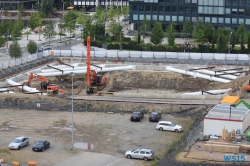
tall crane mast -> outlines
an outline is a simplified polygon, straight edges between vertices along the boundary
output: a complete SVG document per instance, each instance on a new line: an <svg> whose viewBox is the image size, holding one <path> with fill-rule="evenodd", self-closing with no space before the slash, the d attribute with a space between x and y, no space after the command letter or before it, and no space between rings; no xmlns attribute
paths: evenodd
<svg viewBox="0 0 250 166"><path fill-rule="evenodd" d="M91 61L90 54L90 36L88 36L87 39L87 68L86 83L86 88L87 86L86 90L87 94L92 93L93 89L91 86L91 76L90 65Z"/></svg>

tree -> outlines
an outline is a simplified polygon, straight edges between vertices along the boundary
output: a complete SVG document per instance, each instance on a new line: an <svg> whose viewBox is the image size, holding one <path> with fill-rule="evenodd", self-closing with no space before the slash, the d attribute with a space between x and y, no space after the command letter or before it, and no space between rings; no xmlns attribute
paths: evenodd
<svg viewBox="0 0 250 166"><path fill-rule="evenodd" d="M123 6L121 10L121 12L125 19L126 18L127 18L129 14L129 6ZM127 20L125 23L126 25Z"/></svg>
<svg viewBox="0 0 250 166"><path fill-rule="evenodd" d="M155 22L154 27L153 26L151 35L150 39L150 43L151 42L154 44L159 44L161 43L163 38L164 38L164 32L162 28L162 24L159 22Z"/></svg>
<svg viewBox="0 0 250 166"><path fill-rule="evenodd" d="M209 43L212 39L213 33L213 27L210 22L206 22L204 28L203 33L204 31L204 36L207 40Z"/></svg>
<svg viewBox="0 0 250 166"><path fill-rule="evenodd" d="M189 19L185 19L185 21L183 25L183 30L182 31L183 33L187 33L191 35L192 31L192 24Z"/></svg>
<svg viewBox="0 0 250 166"><path fill-rule="evenodd" d="M109 9L107 15L107 20L109 21L114 20L116 15L116 11L114 5L112 4Z"/></svg>
<svg viewBox="0 0 250 166"><path fill-rule="evenodd" d="M53 11L54 0L41 0L40 4L38 4L39 11L43 12L47 14L54 12Z"/></svg>
<svg viewBox="0 0 250 166"><path fill-rule="evenodd" d="M20 46L17 41L12 41L14 42L10 45L9 50L9 54L11 58L16 58L14 59L22 57L22 50Z"/></svg>
<svg viewBox="0 0 250 166"><path fill-rule="evenodd" d="M246 42L247 44L247 30L244 24L242 22L238 27L236 31L237 37L237 42L245 44Z"/></svg>
<svg viewBox="0 0 250 166"><path fill-rule="evenodd" d="M97 35L104 36L105 34L105 26L106 14L106 10L101 7L102 6L98 6L95 8L95 12L93 16L95 29L95 34Z"/></svg>
<svg viewBox="0 0 250 166"><path fill-rule="evenodd" d="M17 10L21 13L23 13L25 10L24 4L23 3L19 3L17 7Z"/></svg>
<svg viewBox="0 0 250 166"><path fill-rule="evenodd" d="M29 26L31 30L33 30L37 27L39 26L39 19L41 18L39 12L34 12L31 16L29 22L28 21L28 26Z"/></svg>
<svg viewBox="0 0 250 166"><path fill-rule="evenodd" d="M20 37L22 34L21 30L24 28L24 23L22 19L20 14L18 14L17 20L15 24L14 23L14 28L12 29L12 33L13 37Z"/></svg>
<svg viewBox="0 0 250 166"><path fill-rule="evenodd" d="M143 39L144 39L147 31L150 30L151 26L149 21L147 20L145 16L144 16L143 20L141 22L140 27L140 31L141 31L143 35Z"/></svg>
<svg viewBox="0 0 250 166"><path fill-rule="evenodd" d="M113 36L118 35L119 35L122 29L122 26L114 20L111 20L109 27L109 29L108 29L110 33L114 34L113 35Z"/></svg>
<svg viewBox="0 0 250 166"><path fill-rule="evenodd" d="M30 54L34 54L37 52L38 46L37 48L37 43L35 41L31 40L30 40L27 46L27 49Z"/></svg>
<svg viewBox="0 0 250 166"><path fill-rule="evenodd" d="M226 50L227 48L227 39L225 34L224 34L226 29L222 28L219 27L217 31L218 36L217 41L217 50L218 52L222 52Z"/></svg>
<svg viewBox="0 0 250 166"><path fill-rule="evenodd" d="M83 39L85 39L86 40L89 35L92 39L94 36L94 30L91 18L89 15L87 15L84 22L83 35Z"/></svg>
<svg viewBox="0 0 250 166"><path fill-rule="evenodd" d="M139 43L138 41L139 41L140 38L140 43L144 42L143 41L140 37L139 33L136 33L134 37L132 39L134 42Z"/></svg>
<svg viewBox="0 0 250 166"><path fill-rule="evenodd" d="M232 45L232 49L234 49L235 45L236 36L234 31L232 34L232 41L231 39Z"/></svg>
<svg viewBox="0 0 250 166"><path fill-rule="evenodd" d="M212 44L212 49L214 49L214 45L216 42L216 34L214 29L213 29L212 42L211 40Z"/></svg>
<svg viewBox="0 0 250 166"><path fill-rule="evenodd" d="M204 26L201 20L198 20L195 25L193 33L193 38L195 38L199 44L199 42L202 42L204 41L204 36L203 29L204 31Z"/></svg>
<svg viewBox="0 0 250 166"><path fill-rule="evenodd" d="M51 38L52 38L57 34L55 30L54 31L54 26L50 21L50 23L46 25L43 31L44 33L44 38L47 40L49 40L49 44L50 46L50 42Z"/></svg>
<svg viewBox="0 0 250 166"><path fill-rule="evenodd" d="M167 36L168 38L168 42L169 46L172 46L172 48L175 44L175 38L174 34L176 25L173 23L171 23L167 28L167 32L168 32Z"/></svg>
<svg viewBox="0 0 250 166"><path fill-rule="evenodd" d="M250 49L250 33L248 33L248 49Z"/></svg>
<svg viewBox="0 0 250 166"><path fill-rule="evenodd" d="M75 31L75 24L77 20L77 19L79 16L78 12L74 10L71 10L64 15L64 20L65 26L68 32L69 30L70 34L73 33L74 29Z"/></svg>

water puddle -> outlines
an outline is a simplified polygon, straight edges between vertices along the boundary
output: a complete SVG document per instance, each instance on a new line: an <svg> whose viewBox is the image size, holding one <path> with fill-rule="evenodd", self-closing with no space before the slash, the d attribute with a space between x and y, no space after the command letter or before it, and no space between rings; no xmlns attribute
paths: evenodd
<svg viewBox="0 0 250 166"><path fill-rule="evenodd" d="M94 149L94 145L89 143L76 142L75 144L74 142L74 147L77 148L85 150L89 150Z"/></svg>

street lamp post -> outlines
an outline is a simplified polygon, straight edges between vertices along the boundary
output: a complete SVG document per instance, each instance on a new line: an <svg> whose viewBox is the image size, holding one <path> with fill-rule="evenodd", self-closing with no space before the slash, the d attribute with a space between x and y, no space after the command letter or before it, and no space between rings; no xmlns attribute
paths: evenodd
<svg viewBox="0 0 250 166"><path fill-rule="evenodd" d="M229 48L228 52L230 55L230 40L232 32L230 32L229 40L228 45L228 50Z"/></svg>
<svg viewBox="0 0 250 166"><path fill-rule="evenodd" d="M73 104L74 93L73 90L73 76L76 75L72 72L70 73L72 77L72 102L71 100L72 106L72 150L74 147L74 112L73 107L74 109Z"/></svg>

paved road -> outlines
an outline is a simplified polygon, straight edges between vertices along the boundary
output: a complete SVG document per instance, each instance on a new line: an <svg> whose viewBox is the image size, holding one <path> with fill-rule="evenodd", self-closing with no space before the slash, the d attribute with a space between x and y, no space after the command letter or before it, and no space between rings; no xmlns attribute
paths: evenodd
<svg viewBox="0 0 250 166"><path fill-rule="evenodd" d="M88 152L84 152L77 155L66 160L55 165L53 166L134 166L134 161L132 160L127 159L124 157L118 157L107 154L96 153Z"/></svg>
<svg viewBox="0 0 250 166"><path fill-rule="evenodd" d="M177 104L194 105L203 105L205 104L214 105L220 102L218 101L220 100L185 100L167 99L159 99L141 98L127 98L117 97L99 96L74 96L74 99L77 100L86 100L91 101L89 100L100 101L111 101L124 102L128 102L145 103L149 103L166 104Z"/></svg>

